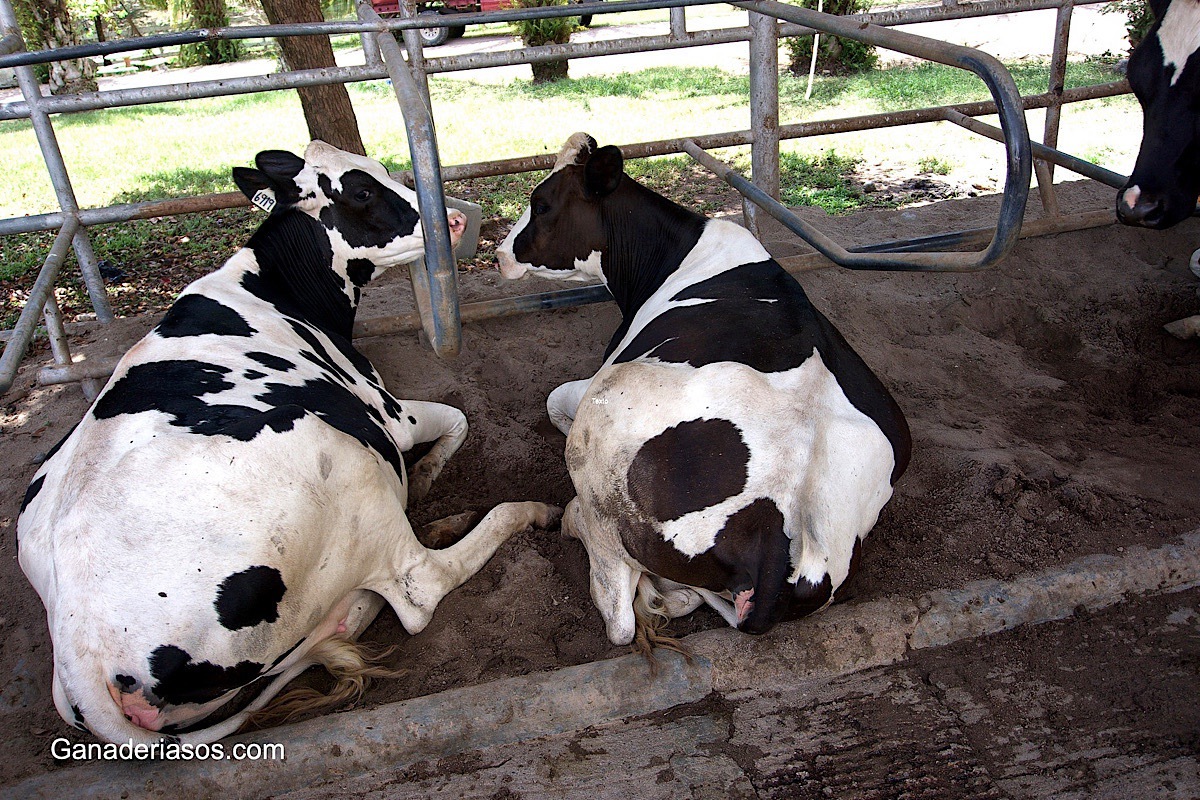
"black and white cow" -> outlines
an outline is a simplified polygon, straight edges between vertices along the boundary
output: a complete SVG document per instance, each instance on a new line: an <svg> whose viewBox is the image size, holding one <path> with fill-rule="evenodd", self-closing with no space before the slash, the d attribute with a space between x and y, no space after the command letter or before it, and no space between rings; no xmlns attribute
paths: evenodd
<svg viewBox="0 0 1200 800"><path fill-rule="evenodd" d="M1122 223L1162 229L1175 225L1193 214L1200 191L1200 0L1149 0L1156 19L1145 39L1131 55L1128 67L1129 82L1143 110L1143 137L1133 173L1117 197L1117 214Z"/></svg>
<svg viewBox="0 0 1200 800"><path fill-rule="evenodd" d="M360 288L388 266L412 261L424 251L415 193L393 180L378 162L313 141L302 158L278 150L258 154L255 169L234 169L236 185L271 214L247 244L218 270L187 287L156 328L130 350L80 424L38 470L26 494L18 524L19 562L45 604L54 651L53 699L63 719L106 740L209 742L231 732L308 665L356 655L351 643L387 600L410 633L423 629L441 598L481 568L506 537L529 526L550 524L556 511L537 502L499 505L459 542L441 551L420 546L405 515L406 503L423 495L468 432L462 412L442 404L396 399L385 389L375 369L350 343ZM263 688L251 705L214 725L202 723L251 683ZM422 442L436 442L407 478L401 453ZM465 226L461 213L451 210L448 221L456 240Z"/></svg>
<svg viewBox="0 0 1200 800"><path fill-rule="evenodd" d="M628 644L653 616L679 617L707 601L734 627L758 634L779 621L821 610L856 567L858 549L909 462L911 441L905 417L887 390L827 319L811 305L800 285L776 263L750 233L732 222L706 219L646 189L624 174L621 151L577 133L566 144L551 175L532 192L530 207L497 251L501 273L511 279L529 272L568 279L595 276L603 279L624 316L596 376L562 385L546 401L550 417L567 436L566 459L577 493L563 517L564 531L580 538L589 552L591 593L614 644Z"/></svg>
<svg viewBox="0 0 1200 800"><path fill-rule="evenodd" d="M1149 0L1156 21L1129 59L1128 80L1143 110L1143 137L1133 173L1117 197L1117 217L1123 224L1162 229L1171 227L1193 215L1200 192L1200 0ZM1200 315L1169 323L1165 330L1181 338L1200 337ZM1200 278L1200 248L1191 255L1190 268Z"/></svg>

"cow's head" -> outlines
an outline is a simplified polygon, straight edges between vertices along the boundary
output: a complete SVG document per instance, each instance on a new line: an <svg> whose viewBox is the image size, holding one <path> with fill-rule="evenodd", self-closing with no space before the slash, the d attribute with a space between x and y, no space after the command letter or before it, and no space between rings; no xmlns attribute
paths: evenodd
<svg viewBox="0 0 1200 800"><path fill-rule="evenodd" d="M357 290L388 267L413 261L424 253L424 239L415 192L392 178L380 162L344 151L320 141L310 142L302 159L288 151L268 150L256 155L256 169L238 167L233 169L234 182L253 204L277 216L296 209L318 221L328 234L333 253L333 269L341 276L351 302L357 302ZM457 244L466 226L465 215L451 208L448 218L452 241Z"/></svg>
<svg viewBox="0 0 1200 800"><path fill-rule="evenodd" d="M1131 55L1128 70L1129 82L1143 109L1143 137L1133 173L1117 197L1117 215L1122 223L1159 229L1168 228L1192 215L1200 192L1200 19L1200 0L1150 0L1157 20L1145 39Z"/></svg>
<svg viewBox="0 0 1200 800"><path fill-rule="evenodd" d="M616 146L598 147L596 141L585 133L576 133L567 142L559 154L551 174L536 187L531 196L530 204L496 252L500 271L505 278L515 279L531 273L562 280L589 280L604 277L601 266L602 256L606 249L606 237L601 206L604 199L616 190L624 176L622 154Z"/></svg>

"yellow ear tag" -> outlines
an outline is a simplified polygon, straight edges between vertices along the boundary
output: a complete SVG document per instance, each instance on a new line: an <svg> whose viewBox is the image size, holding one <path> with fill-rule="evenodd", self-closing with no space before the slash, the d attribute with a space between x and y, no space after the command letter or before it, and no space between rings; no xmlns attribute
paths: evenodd
<svg viewBox="0 0 1200 800"><path fill-rule="evenodd" d="M257 192L251 200L252 204L269 213L273 210L277 203L274 195L272 191L266 189L262 189Z"/></svg>

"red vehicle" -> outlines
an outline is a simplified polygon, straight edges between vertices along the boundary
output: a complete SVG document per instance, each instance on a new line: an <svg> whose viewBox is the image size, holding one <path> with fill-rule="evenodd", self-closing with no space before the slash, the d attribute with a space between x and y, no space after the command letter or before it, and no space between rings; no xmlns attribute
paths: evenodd
<svg viewBox="0 0 1200 800"><path fill-rule="evenodd" d="M418 15L446 14L493 11L510 8L513 4L512 0L417 0L416 4ZM465 31L465 24L456 26L424 28L419 29L423 45L428 47L440 45L452 38L461 37ZM371 0L373 9L382 17L399 16L401 6L399 0ZM591 25L592 15L580 16L580 24L586 26ZM578 3L582 0L571 0Z"/></svg>

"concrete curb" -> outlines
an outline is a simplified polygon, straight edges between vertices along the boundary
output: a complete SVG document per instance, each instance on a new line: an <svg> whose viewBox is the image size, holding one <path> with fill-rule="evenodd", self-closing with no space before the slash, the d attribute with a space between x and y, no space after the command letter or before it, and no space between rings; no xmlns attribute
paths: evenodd
<svg viewBox="0 0 1200 800"><path fill-rule="evenodd" d="M1028 575L1010 582L977 581L959 589L932 592L914 601L891 597L861 604L835 607L809 619L780 626L764 637L746 637L727 630L707 631L687 638L691 660L669 653L661 656L659 674L651 676L642 658L630 656L430 695L369 710L336 714L225 741L227 753L236 742L284 743L286 761L99 762L46 774L0 789L0 798L86 797L107 798L256 798L434 758L576 730L697 701L711 694L752 690L770 676L783 676L796 683L821 680L902 660L911 649L935 647L1032 623L1066 618L1082 607L1093 611L1122 601L1126 596L1180 591L1200 585L1200 530L1169 545L1152 550L1136 547L1116 556L1088 556L1056 570Z"/></svg>

